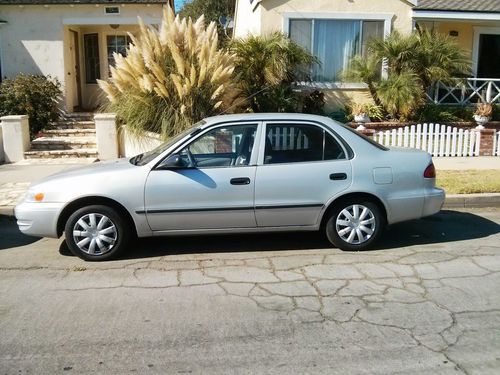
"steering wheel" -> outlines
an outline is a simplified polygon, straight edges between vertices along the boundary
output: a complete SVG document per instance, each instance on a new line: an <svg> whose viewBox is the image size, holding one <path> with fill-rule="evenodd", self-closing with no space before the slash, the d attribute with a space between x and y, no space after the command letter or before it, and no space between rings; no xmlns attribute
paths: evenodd
<svg viewBox="0 0 500 375"><path fill-rule="evenodd" d="M192 167L196 167L196 163L194 158L192 154L189 149L189 147L186 147L186 154L188 158L189 162Z"/></svg>

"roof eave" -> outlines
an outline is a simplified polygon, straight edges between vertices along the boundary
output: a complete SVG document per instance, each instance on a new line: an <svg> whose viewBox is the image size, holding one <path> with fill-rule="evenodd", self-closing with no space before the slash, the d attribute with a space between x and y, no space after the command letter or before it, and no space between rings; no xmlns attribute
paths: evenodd
<svg viewBox="0 0 500 375"><path fill-rule="evenodd" d="M416 19L448 20L473 20L477 21L479 16L482 21L500 21L500 13L496 12L470 11L462 11L440 10L435 10L413 9L413 18Z"/></svg>

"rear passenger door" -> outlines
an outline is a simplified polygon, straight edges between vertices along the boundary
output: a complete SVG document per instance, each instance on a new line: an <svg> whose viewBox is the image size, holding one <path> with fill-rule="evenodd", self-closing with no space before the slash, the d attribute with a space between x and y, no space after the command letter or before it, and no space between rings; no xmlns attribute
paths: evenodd
<svg viewBox="0 0 500 375"><path fill-rule="evenodd" d="M256 174L255 197L256 218L258 227L307 226L315 225L324 206L333 196L346 189L351 183L352 179L351 164L347 157L347 152L336 137L324 126L314 123L292 121L266 122L261 139L258 163Z"/></svg>

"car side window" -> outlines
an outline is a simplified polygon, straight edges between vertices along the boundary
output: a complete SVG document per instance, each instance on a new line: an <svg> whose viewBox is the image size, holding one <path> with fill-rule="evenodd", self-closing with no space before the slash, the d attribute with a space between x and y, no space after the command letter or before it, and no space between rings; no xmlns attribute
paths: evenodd
<svg viewBox="0 0 500 375"><path fill-rule="evenodd" d="M186 165L192 165L197 168L224 167L230 167L245 166L249 164L252 153L257 127L257 123L250 125L243 125L222 127L211 130L187 146L180 152L180 156L185 159Z"/></svg>
<svg viewBox="0 0 500 375"><path fill-rule="evenodd" d="M346 158L344 150L334 138L322 128L314 125L296 124L268 124L266 128L266 141L264 159L264 164L292 163L297 162L307 162L342 159Z"/></svg>

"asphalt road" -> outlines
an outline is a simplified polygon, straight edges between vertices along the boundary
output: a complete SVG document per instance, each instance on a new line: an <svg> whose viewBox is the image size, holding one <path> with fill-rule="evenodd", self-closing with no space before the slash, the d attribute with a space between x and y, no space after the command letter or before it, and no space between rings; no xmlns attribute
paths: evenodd
<svg viewBox="0 0 500 375"><path fill-rule="evenodd" d="M62 240L34 239L20 235L11 219L0 218L0 374L110 373L209 374L390 374L394 373L425 374L500 374L500 209L463 212L447 211L427 219L400 224L388 229L376 250L360 253L348 253L332 248L317 233L228 236L141 240L134 244L124 259L102 263L87 263L69 255Z"/></svg>

